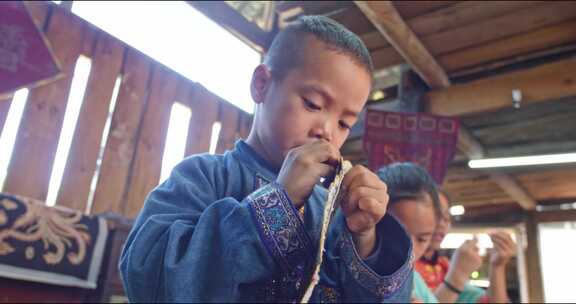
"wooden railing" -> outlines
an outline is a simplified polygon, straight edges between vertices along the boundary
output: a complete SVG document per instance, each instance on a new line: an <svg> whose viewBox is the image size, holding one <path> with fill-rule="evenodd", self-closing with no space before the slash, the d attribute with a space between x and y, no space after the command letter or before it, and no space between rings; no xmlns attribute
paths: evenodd
<svg viewBox="0 0 576 304"><path fill-rule="evenodd" d="M93 213L110 211L134 218L141 208L146 196L159 182L163 154L171 107L176 100L193 109L187 139L186 155L208 152L213 122L220 121L222 125L216 152L219 153L231 148L236 140L247 136L251 123L251 116L213 94L199 84L191 81L81 19L70 12L47 2L31 2L26 5L50 42L54 53L62 65L64 76L56 81L30 90L14 146L13 151L6 178L2 191L46 201L50 178L62 126L76 61L80 54L89 57L93 62L60 188L55 204ZM119 75L122 79L106 142L92 204L87 206L91 183L96 170L99 152L115 82ZM0 132L6 118L10 100L0 100Z"/></svg>

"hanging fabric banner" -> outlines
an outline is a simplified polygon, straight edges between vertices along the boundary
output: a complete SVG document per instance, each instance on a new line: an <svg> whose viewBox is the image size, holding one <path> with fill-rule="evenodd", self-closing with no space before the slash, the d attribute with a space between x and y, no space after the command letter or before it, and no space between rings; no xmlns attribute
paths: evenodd
<svg viewBox="0 0 576 304"><path fill-rule="evenodd" d="M397 162L414 162L427 169L438 185L442 183L449 163L455 155L459 124L457 119L422 113L411 113L389 112L377 110L368 110L365 123L365 129L363 141L364 151L368 154L369 168L374 171L385 165Z"/></svg>
<svg viewBox="0 0 576 304"><path fill-rule="evenodd" d="M20 88L38 86L55 79L60 75L60 70L59 65L56 60L50 49L49 43L45 38L42 32L34 22L23 1L7 1L0 4L0 96L4 94L9 94ZM33 3L31 5L38 5Z"/></svg>

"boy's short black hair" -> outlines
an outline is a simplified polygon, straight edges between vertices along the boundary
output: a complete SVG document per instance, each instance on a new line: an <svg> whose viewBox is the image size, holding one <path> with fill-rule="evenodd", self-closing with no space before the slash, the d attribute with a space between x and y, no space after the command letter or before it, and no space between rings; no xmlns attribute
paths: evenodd
<svg viewBox="0 0 576 304"><path fill-rule="evenodd" d="M376 172L380 179L386 183L388 189L389 199L389 206L393 205L405 199L422 199L427 192L432 200L436 216L440 215L440 205L438 195L438 190L433 179L425 169L413 163L407 162L403 163L395 163L381 168Z"/></svg>
<svg viewBox="0 0 576 304"><path fill-rule="evenodd" d="M372 77L373 71L373 66L369 51L359 37L339 23L325 16L303 16L287 26L276 35L264 59L264 63L271 69L273 77L277 79L282 79L290 69L298 66L302 60L302 53L307 47L305 42L307 37L311 36L325 43L329 49L348 55L357 63L364 68Z"/></svg>

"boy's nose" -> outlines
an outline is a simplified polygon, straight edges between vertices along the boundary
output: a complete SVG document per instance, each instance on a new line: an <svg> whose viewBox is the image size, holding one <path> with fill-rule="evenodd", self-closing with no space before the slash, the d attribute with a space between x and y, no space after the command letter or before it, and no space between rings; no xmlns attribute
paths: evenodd
<svg viewBox="0 0 576 304"><path fill-rule="evenodd" d="M320 139L323 139L329 142L331 142L333 138L331 129L330 128L329 123L325 123L313 129L313 137Z"/></svg>

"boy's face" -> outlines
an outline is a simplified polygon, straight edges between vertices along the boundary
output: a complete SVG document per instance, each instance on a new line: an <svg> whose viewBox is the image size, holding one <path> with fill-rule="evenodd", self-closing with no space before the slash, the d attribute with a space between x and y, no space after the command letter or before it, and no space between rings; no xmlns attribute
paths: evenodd
<svg viewBox="0 0 576 304"><path fill-rule="evenodd" d="M349 133L350 127L354 124L368 97L371 85L371 77L367 71L348 56L326 48L323 43L313 38L308 38L307 46L304 52L302 64L289 70L281 80L272 80L269 69L262 65L256 69L252 83L252 94L259 107L255 120L255 127L260 143L259 152L276 167L280 167L289 150L321 138L326 140L339 150Z"/></svg>

